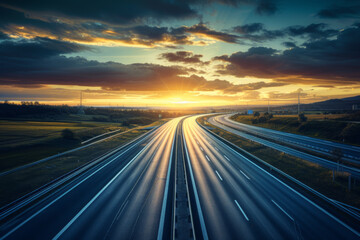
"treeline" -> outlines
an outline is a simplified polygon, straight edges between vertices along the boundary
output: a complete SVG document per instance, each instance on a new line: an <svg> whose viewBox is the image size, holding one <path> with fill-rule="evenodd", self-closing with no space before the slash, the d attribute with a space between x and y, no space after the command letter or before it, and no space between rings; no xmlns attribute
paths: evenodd
<svg viewBox="0 0 360 240"><path fill-rule="evenodd" d="M77 114L79 111L79 107L75 106L61 105L52 105L40 104L37 102L23 102L19 104L5 102L0 104L0 117L5 118L24 118L28 117L35 118L43 118L61 116L73 114ZM92 120L97 121L115 121L132 118L132 122L137 121L133 118L139 118L139 123L142 121L140 118L157 119L161 116L161 118L170 118L179 116L183 115L179 112L172 112L160 110L153 110L145 109L147 110L137 109L120 109L116 108L96 107L84 107L85 115L94 115Z"/></svg>
<svg viewBox="0 0 360 240"><path fill-rule="evenodd" d="M0 104L0 117L11 117L11 118L31 116L45 117L47 116L75 114L79 110L75 107L68 106L66 105L56 106L41 104L37 102L23 102L20 104L9 103L5 102L5 103Z"/></svg>

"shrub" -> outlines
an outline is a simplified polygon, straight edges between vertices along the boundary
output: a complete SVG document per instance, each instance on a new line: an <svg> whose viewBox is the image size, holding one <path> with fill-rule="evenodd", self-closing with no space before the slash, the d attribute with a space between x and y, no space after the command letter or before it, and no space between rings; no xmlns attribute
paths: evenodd
<svg viewBox="0 0 360 240"><path fill-rule="evenodd" d="M306 122L307 120L307 118L304 113L300 113L298 116L299 123L300 122Z"/></svg>
<svg viewBox="0 0 360 240"><path fill-rule="evenodd" d="M256 112L252 115L255 117L259 117L260 115L260 113L258 112Z"/></svg>
<svg viewBox="0 0 360 240"><path fill-rule="evenodd" d="M72 130L68 129L64 129L61 134L64 139L68 139L71 140L75 139L75 134Z"/></svg>
<svg viewBox="0 0 360 240"><path fill-rule="evenodd" d="M122 126L130 126L130 125L129 121L123 121L122 124Z"/></svg>
<svg viewBox="0 0 360 240"><path fill-rule="evenodd" d="M340 134L340 135L345 141L356 142L360 142L360 126L357 124L348 124L342 131Z"/></svg>

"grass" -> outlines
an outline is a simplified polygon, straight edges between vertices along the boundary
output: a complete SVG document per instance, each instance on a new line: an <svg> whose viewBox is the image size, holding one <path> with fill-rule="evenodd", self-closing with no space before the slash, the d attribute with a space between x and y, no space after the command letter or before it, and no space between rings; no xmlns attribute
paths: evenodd
<svg viewBox="0 0 360 240"><path fill-rule="evenodd" d="M81 146L81 142L92 138L101 134L118 130L120 131L102 137L108 137L112 135L132 129L139 128L143 126L142 124L131 124L125 127L120 123L85 121L56 121L52 122L48 121L14 121L0 120L0 172L12 169L65 151L71 149ZM75 134L76 140L65 139L60 135L63 129L71 129ZM167 121L167 119L163 119L158 121L152 121L147 127L155 126ZM98 137L96 140L102 139Z"/></svg>
<svg viewBox="0 0 360 240"><path fill-rule="evenodd" d="M343 173L337 175L336 180L332 182L332 171L310 162L285 154L281 152L243 138L210 124L206 121L207 117L203 117L198 120L203 125L211 127L211 131L228 140L236 145L286 173L302 182L328 197L348 204L360 208L360 188L359 184L353 187L350 193L347 188L348 180L347 175Z"/></svg>
<svg viewBox="0 0 360 240"><path fill-rule="evenodd" d="M85 122L51 122L29 121L8 121L0 120L0 171L8 170L61 152L80 146L81 141L103 133L119 129L124 131L129 128L122 127L119 123ZM72 140L67 140L62 138L61 133L63 129L70 129L75 133L76 139Z"/></svg>
<svg viewBox="0 0 360 240"><path fill-rule="evenodd" d="M325 120L318 117L323 115L305 115L308 119L306 122L300 123L297 116L293 115L277 115L272 118L266 122L262 123L252 123L253 115L235 115L231 117L231 119L239 122L251 125L292 133L323 139L328 140L342 142L349 144L360 145L360 132L358 137L347 138L343 139L342 134L343 130L349 125L354 123L349 123L342 121ZM336 118L335 115L324 115L326 116ZM356 124L357 127L360 131L360 125ZM342 116L337 116L338 118Z"/></svg>
<svg viewBox="0 0 360 240"><path fill-rule="evenodd" d="M84 149L67 154L37 165L0 177L1 184L0 185L0 206L3 206L12 201L34 190L74 169L85 164L86 163L97 158L110 151L124 144L146 132L148 130L134 129L126 133L110 138Z"/></svg>

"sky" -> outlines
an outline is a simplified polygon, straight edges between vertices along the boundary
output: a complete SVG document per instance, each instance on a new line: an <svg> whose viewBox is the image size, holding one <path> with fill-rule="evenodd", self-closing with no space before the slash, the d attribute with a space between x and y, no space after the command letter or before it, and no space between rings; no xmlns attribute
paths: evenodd
<svg viewBox="0 0 360 240"><path fill-rule="evenodd" d="M186 107L237 105L280 105L296 103L299 92L303 103L360 95L360 0L304 0L300 1L282 0L163 0L84 1L54 0L50 1L36 0L0 0L0 100L17 101L39 101L40 103L78 105L80 92L83 92L84 104L90 106L131 106Z"/></svg>

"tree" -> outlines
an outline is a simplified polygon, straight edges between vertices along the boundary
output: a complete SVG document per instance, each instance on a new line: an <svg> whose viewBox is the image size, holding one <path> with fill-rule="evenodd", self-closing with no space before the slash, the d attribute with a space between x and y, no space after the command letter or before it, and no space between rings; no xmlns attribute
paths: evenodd
<svg viewBox="0 0 360 240"><path fill-rule="evenodd" d="M252 115L255 117L259 117L260 115L260 113L258 112L256 112Z"/></svg>
<svg viewBox="0 0 360 240"><path fill-rule="evenodd" d="M359 135L360 127L356 124L348 124L342 131L340 134L344 141L350 142L355 141L359 139Z"/></svg>
<svg viewBox="0 0 360 240"><path fill-rule="evenodd" d="M75 139L75 134L72 130L68 129L64 129L61 134L64 139L72 140Z"/></svg>
<svg viewBox="0 0 360 240"><path fill-rule="evenodd" d="M307 118L304 113L300 113L298 116L299 123L300 122L306 122L307 120Z"/></svg>

